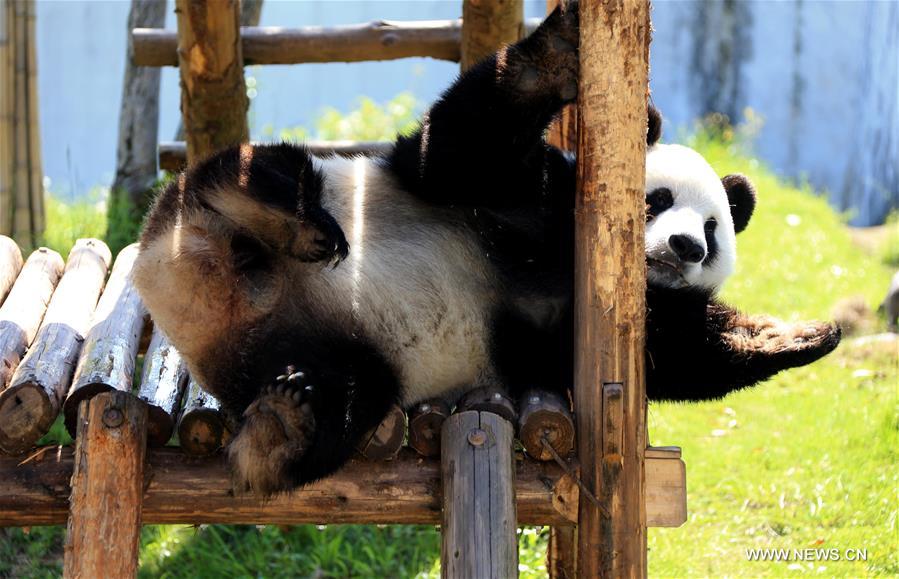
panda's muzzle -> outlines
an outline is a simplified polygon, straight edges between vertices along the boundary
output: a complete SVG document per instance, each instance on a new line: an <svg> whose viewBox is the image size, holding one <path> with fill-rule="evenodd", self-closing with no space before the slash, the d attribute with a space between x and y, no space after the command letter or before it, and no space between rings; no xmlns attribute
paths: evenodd
<svg viewBox="0 0 899 579"><path fill-rule="evenodd" d="M684 262L693 264L702 262L706 256L706 250L704 245L696 239L691 236L682 234L675 234L668 237L668 245L677 258Z"/></svg>

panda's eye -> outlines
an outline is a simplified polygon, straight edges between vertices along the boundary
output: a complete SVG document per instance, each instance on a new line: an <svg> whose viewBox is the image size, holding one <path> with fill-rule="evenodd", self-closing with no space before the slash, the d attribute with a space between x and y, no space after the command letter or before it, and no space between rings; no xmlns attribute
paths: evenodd
<svg viewBox="0 0 899 579"><path fill-rule="evenodd" d="M707 250L706 256L703 263L707 265L713 262L716 258L718 254L718 243L715 234L717 226L717 222L715 218L710 218L704 223L704 228Z"/></svg>
<svg viewBox="0 0 899 579"><path fill-rule="evenodd" d="M671 190L663 187L655 189L646 195L646 209L647 221L656 217L664 211L672 207L674 203L673 196Z"/></svg>
<svg viewBox="0 0 899 579"><path fill-rule="evenodd" d="M715 232L717 226L717 222L714 218L710 218L705 222L704 227L706 234L711 234Z"/></svg>

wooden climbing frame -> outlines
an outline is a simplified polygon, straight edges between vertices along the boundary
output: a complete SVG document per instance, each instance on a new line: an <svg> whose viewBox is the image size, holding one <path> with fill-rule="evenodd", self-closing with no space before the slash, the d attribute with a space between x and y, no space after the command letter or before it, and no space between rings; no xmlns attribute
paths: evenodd
<svg viewBox="0 0 899 579"><path fill-rule="evenodd" d="M40 248L23 261L18 246L0 237L0 453L0 526L68 524L65 552L66 577L135 575L140 525L158 523L422 523L443 525L442 569L445 577L506 577L517 573L517 524L552 526L547 566L551 577L646 576L646 527L681 525L686 519L685 469L678 448L647 448L643 375L644 310L643 199L649 24L647 1L618 3L581 0L581 60L578 107L567 112L549 136L557 145L577 148L579 163L576 213L576 422L565 400L535 390L516 407L500 393L487 389L469 393L453 413L444 400L429 400L404 413L398 408L358 446L359 456L332 477L271 500L233 493L221 450L230 435L214 400L191 381L178 354L149 321L128 277L137 247L127 246L114 260L101 240L79 240L66 260L51 250ZM238 0L177 0L178 32L134 30L134 61L147 66L180 66L186 143L160 146L160 161L167 169L247 138L243 63L289 63L374 60L426 56L472 63L526 32L521 0L463 3L464 21L386 22L329 28L288 29L238 28ZM76 443L71 447L35 446L61 413ZM316 150L357 153L377 150L383 143L314 143ZM144 356L141 385L131 384L137 358ZM177 433L181 447L163 447ZM514 451L516 432L526 452ZM571 455L576 423L577 458Z"/></svg>

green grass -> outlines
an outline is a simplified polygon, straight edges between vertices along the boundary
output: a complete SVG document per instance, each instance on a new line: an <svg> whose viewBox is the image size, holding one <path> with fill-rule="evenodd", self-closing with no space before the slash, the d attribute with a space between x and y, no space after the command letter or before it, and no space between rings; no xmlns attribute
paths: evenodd
<svg viewBox="0 0 899 579"><path fill-rule="evenodd" d="M652 577L786 576L807 574L848 577L899 574L899 535L896 527L899 478L899 431L897 342L865 345L846 341L835 353L814 365L782 374L762 386L730 396L721 401L693 405L657 404L650 406L650 439L654 445L681 445L687 466L689 520L681 528L649 530L649 564ZM781 181L733 142L723 143L702 133L689 142L704 154L720 174L743 172L756 183L760 202L748 230L738 236L740 257L737 273L724 290L725 299L747 312L772 314L791 320L829 317L831 308L842 296L859 295L874 308L886 290L891 271L884 263L896 256L896 234L881 252L871 255L853 246L842 219L806 186L794 187ZM141 575L145 577L437 577L439 573L439 536L433 527L393 526L265 527L205 526L149 526L142 531ZM28 536L18 529L0 530L0 576L43 577L60 572L62 530L33 529ZM753 547L867 549L867 562L750 562L744 551ZM544 577L545 532L526 528L519 536L522 577ZM51 220L48 238L61 246L83 233L74 212L59 212L65 219ZM103 232L88 214L84 224Z"/></svg>

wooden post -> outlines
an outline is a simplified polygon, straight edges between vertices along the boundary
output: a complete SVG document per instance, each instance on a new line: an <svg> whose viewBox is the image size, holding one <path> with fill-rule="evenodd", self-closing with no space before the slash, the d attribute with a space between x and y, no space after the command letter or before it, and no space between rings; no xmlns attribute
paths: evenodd
<svg viewBox="0 0 899 579"><path fill-rule="evenodd" d="M109 250L102 241L95 239L79 239L70 252L64 273L53 294L42 323L30 348L12 377L9 388L0 395L0 448L11 453L24 452L33 446L50 428L58 415L70 383L80 350L105 279L111 258Z"/></svg>
<svg viewBox="0 0 899 579"><path fill-rule="evenodd" d="M144 323L145 311L139 295L131 280L131 271L139 250L136 243L123 248L116 258L109 280L92 317L91 326L84 341L70 389L63 407L66 428L73 437L76 431L77 412L81 401L102 392L112 390L131 391L138 347Z"/></svg>
<svg viewBox="0 0 899 579"><path fill-rule="evenodd" d="M249 132L246 117L248 102L243 73L243 63L240 36L240 8L238 0L176 0L176 8L179 38L178 54L181 83L181 108L190 162L208 155L227 146L248 140Z"/></svg>
<svg viewBox="0 0 899 579"><path fill-rule="evenodd" d="M550 530L550 535L547 550L547 571L550 579L574 579L577 575L577 527L571 526L552 526Z"/></svg>
<svg viewBox="0 0 899 579"><path fill-rule="evenodd" d="M466 70L479 61L491 55L504 45L515 43L524 33L523 0L463 0L463 19L461 49L461 69Z"/></svg>
<svg viewBox="0 0 899 579"><path fill-rule="evenodd" d="M74 469L64 559L64 578L135 577L137 570L142 503L144 490L144 460L146 445L146 404L129 394L113 390L82 402L79 412Z"/></svg>
<svg viewBox="0 0 899 579"><path fill-rule="evenodd" d="M158 328L156 328L144 358L143 372L138 396L148 404L148 444L152 446L163 446L171 437L189 379L186 365L180 355Z"/></svg>
<svg viewBox="0 0 899 579"><path fill-rule="evenodd" d="M193 456L204 456L212 454L222 448L227 442L230 437L230 432L217 400L201 388L195 380L191 379L184 398L183 407L178 423L179 444L184 452Z"/></svg>
<svg viewBox="0 0 899 579"><path fill-rule="evenodd" d="M582 480L600 502L596 504L584 497L579 502L577 566L579 577L646 577L646 527L644 453L646 447L644 363L645 321L645 267L644 244L645 206L644 182L647 111L647 74L650 33L649 5L646 0L618 3L584 0L580 3L580 63L578 105L578 167L575 218L575 404Z"/></svg>
<svg viewBox="0 0 899 579"><path fill-rule="evenodd" d="M34 338L65 264L59 254L47 248L40 248L29 256L0 311L0 391L4 390L27 348Z"/></svg>
<svg viewBox="0 0 899 579"><path fill-rule="evenodd" d="M442 532L442 578L504 578L518 576L518 563L514 477L515 469L512 452L513 428L508 421L490 412L467 411L452 415L444 424L442 434L443 527Z"/></svg>

